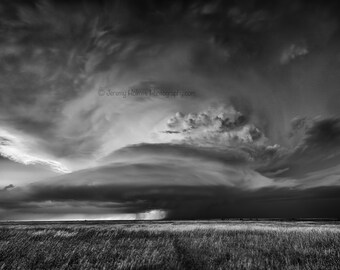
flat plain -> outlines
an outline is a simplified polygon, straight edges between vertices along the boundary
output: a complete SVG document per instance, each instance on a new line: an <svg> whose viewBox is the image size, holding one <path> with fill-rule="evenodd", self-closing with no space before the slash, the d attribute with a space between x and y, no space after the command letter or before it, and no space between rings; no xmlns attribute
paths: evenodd
<svg viewBox="0 0 340 270"><path fill-rule="evenodd" d="M211 221L90 221L64 222L0 222L0 269L143 269L277 269L340 269L340 221L310 221L248 220L215 220Z"/></svg>

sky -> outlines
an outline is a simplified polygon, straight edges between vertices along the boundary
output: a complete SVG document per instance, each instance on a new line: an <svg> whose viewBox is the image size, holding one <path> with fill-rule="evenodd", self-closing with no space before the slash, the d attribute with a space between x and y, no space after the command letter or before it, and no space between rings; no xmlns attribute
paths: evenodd
<svg viewBox="0 0 340 270"><path fill-rule="evenodd" d="M340 4L330 1L282 1L155 1L0 1L0 220L127 219L287 218L339 218L340 186L340 38L339 20Z"/></svg>

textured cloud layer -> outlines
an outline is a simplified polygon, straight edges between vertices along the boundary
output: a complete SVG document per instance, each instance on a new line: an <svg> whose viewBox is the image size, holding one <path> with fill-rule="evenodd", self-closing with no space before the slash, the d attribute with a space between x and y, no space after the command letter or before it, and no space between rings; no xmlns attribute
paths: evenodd
<svg viewBox="0 0 340 270"><path fill-rule="evenodd" d="M168 120L167 125L168 129L163 133L172 134L178 134L185 141L191 142L192 144L220 147L234 146L240 144L245 144L264 145L267 140L260 130L256 128L253 124L249 123L246 117L232 107L220 106L209 110L197 113L192 113L185 115L179 112Z"/></svg>
<svg viewBox="0 0 340 270"><path fill-rule="evenodd" d="M100 201L102 211L139 213L155 209L166 211L173 216L186 216L197 203L196 217L207 212L229 214L261 213L261 209L271 209L268 213L286 213L290 209L303 212L298 202L306 203L312 210L321 197L323 211L329 205L328 195L336 201L337 192L332 195L331 188L339 185L339 128L340 104L339 18L340 5L331 1L244 1L142 1L65 2L61 1L5 1L0 4L0 134L1 217L20 217L26 208L43 215L50 211L59 215L63 212L76 214L80 206L93 214ZM195 95L172 97L145 95L116 95L131 90L190 91ZM247 198L253 194L276 201L275 207L264 207L269 202L258 204L255 212ZM72 172L64 176L50 179L58 173ZM230 207L228 201L237 201L242 200ZM101 88L106 90L105 95L100 95ZM37 180L40 184L28 185ZM299 194L305 199L299 202Z"/></svg>
<svg viewBox="0 0 340 270"><path fill-rule="evenodd" d="M123 213L133 215L148 212L156 209L166 214L166 218L206 218L241 217L338 217L338 213L333 206L339 201L339 187L305 187L293 181L275 181L261 175L248 166L246 160L233 153L224 153L202 150L188 146L170 145L136 145L118 151L103 161L104 165L95 168L77 172L46 181L41 181L24 188L3 189L1 196L0 218L20 218L19 212L31 213L38 218L53 212L55 219L63 215L93 214L93 208L97 209L97 215L119 215Z"/></svg>
<svg viewBox="0 0 340 270"><path fill-rule="evenodd" d="M90 2L63 4L56 1L33 1L26 4L13 1L1 3L1 26L3 38L1 42L1 127L14 129L39 139L38 149L54 159L64 158L68 160L64 166L72 170L86 167L96 157L128 144L152 140L148 133L156 127L160 121L180 111L186 115L195 111L204 112L212 100L219 100L223 105L233 101L234 108L248 119L271 140L271 144L287 144L286 135L291 119L297 115L307 116L326 115L337 110L338 83L336 49L338 22L336 14L337 7L330 4L306 3L302 1L287 3L283 1L273 5L266 3L224 3L219 1L208 3L185 2L160 3L156 1L135 3L94 4ZM196 98L167 100L152 97L123 99L112 97L98 98L98 88L105 87L121 91L130 87L150 88L145 82L151 82L158 87L172 90L189 89L196 91ZM291 65L281 65L282 61Z"/></svg>

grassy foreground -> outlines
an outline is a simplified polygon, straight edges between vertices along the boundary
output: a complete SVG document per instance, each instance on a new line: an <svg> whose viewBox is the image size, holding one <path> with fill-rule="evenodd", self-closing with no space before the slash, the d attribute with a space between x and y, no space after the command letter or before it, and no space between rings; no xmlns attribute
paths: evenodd
<svg viewBox="0 0 340 270"><path fill-rule="evenodd" d="M264 221L260 222L244 221L210 221L206 222L100 222L56 223L0 223L0 269L158 269L310 269L340 269L340 223L300 222L282 222Z"/></svg>

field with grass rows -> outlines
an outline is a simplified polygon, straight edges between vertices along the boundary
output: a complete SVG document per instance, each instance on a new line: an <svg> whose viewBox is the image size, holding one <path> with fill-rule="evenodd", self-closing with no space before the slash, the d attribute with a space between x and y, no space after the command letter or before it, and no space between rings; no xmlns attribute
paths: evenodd
<svg viewBox="0 0 340 270"><path fill-rule="evenodd" d="M335 222L290 222L268 221L205 221L196 222L186 221L178 222L23 222L19 223L9 222L0 223L0 269L151 269L282 269L340 269L340 224Z"/></svg>

